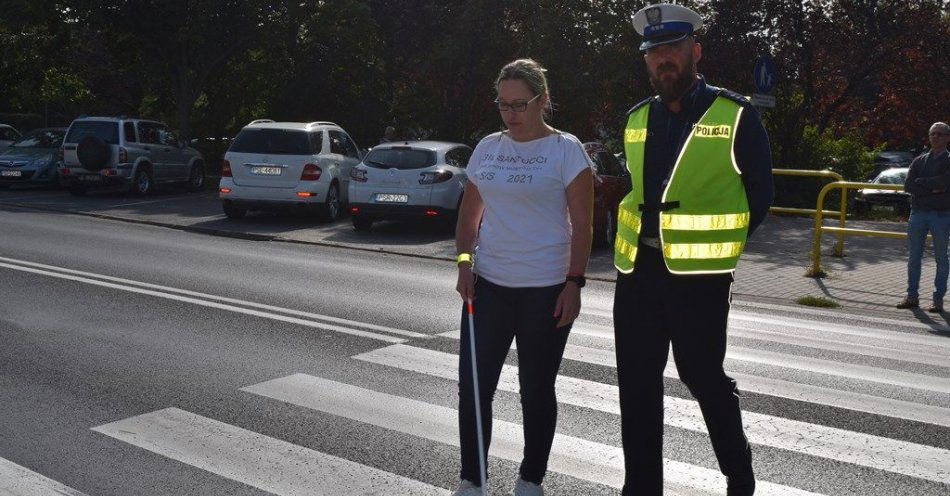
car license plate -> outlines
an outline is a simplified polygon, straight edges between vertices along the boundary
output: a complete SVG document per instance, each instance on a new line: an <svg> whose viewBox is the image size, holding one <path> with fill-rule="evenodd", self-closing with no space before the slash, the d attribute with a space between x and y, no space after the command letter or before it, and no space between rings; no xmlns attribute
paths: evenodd
<svg viewBox="0 0 950 496"><path fill-rule="evenodd" d="M272 167L256 166L251 168L251 173L257 175L268 175L272 176L281 175L282 168L278 167Z"/></svg>
<svg viewBox="0 0 950 496"><path fill-rule="evenodd" d="M18 170L3 170L5 171L0 171L0 176L5 177L20 177L22 176L22 172Z"/></svg>
<svg viewBox="0 0 950 496"><path fill-rule="evenodd" d="M381 203L408 203L408 195L404 194L376 194L376 202Z"/></svg>
<svg viewBox="0 0 950 496"><path fill-rule="evenodd" d="M98 182L102 180L102 176L93 174L88 174L86 175L79 176L81 181L90 182Z"/></svg>

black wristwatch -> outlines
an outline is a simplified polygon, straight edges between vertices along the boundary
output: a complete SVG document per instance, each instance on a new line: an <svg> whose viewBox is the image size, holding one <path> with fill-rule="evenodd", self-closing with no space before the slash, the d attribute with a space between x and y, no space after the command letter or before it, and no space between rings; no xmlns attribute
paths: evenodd
<svg viewBox="0 0 950 496"><path fill-rule="evenodd" d="M586 284L586 279L584 275L566 275L566 281L574 282L579 288L583 288Z"/></svg>

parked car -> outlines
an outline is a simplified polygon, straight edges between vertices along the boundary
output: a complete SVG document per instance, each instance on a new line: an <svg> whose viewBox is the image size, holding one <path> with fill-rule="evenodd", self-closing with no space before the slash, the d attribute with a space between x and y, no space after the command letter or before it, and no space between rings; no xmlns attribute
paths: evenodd
<svg viewBox="0 0 950 496"><path fill-rule="evenodd" d="M373 148L359 165L352 170L349 194L353 227L359 231L369 230L376 220L387 219L433 219L454 222L457 216L467 178L465 169L473 150L464 144L438 141L385 142Z"/></svg>
<svg viewBox="0 0 950 496"><path fill-rule="evenodd" d="M618 155L611 154L602 144L595 142L589 142L584 144L585 149L595 164L594 187L593 245L598 248L612 248L614 243L617 229L617 221L616 217L620 203L632 187L628 170Z"/></svg>
<svg viewBox="0 0 950 496"><path fill-rule="evenodd" d="M260 210L288 207L303 207L315 209L322 220L332 222L341 215L343 206L347 201L350 170L360 162L361 156L357 146L343 128L331 122L277 122L261 118L250 123L239 132L223 158L220 196L226 216L233 219L243 218L249 210Z"/></svg>
<svg viewBox="0 0 950 496"><path fill-rule="evenodd" d="M33 131L12 144L9 148L0 152L0 188L4 188L12 184L37 184L56 185L58 181L58 170L59 152L66 130L65 128L46 128Z"/></svg>
<svg viewBox="0 0 950 496"><path fill-rule="evenodd" d="M0 150L8 147L21 138L21 133L11 126L4 124L0 124Z"/></svg>
<svg viewBox="0 0 950 496"><path fill-rule="evenodd" d="M898 215L908 215L910 211L910 194L904 191L898 191L867 188L858 190L854 202L854 208L855 214L862 215L870 211L873 205L879 205L892 207ZM909 168L904 167L900 168L891 168L883 171L871 182L879 184L903 185L906 180Z"/></svg>
<svg viewBox="0 0 950 496"><path fill-rule="evenodd" d="M203 186L205 170L203 157L199 152L182 142L161 122L123 117L82 117L73 121L66 134L61 152L60 181L75 195L83 195L90 187L109 186L122 186L135 195L140 196L150 193L156 185L171 183L183 184L190 190L198 190Z"/></svg>
<svg viewBox="0 0 950 496"><path fill-rule="evenodd" d="M913 153L906 151L885 151L876 154L874 160L874 171L869 175L868 180L872 180L882 172L888 169L895 168L909 167L915 156Z"/></svg>

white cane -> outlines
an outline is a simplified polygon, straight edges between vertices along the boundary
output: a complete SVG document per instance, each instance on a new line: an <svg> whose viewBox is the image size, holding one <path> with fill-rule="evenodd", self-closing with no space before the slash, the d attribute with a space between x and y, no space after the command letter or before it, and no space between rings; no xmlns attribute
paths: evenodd
<svg viewBox="0 0 950 496"><path fill-rule="evenodd" d="M487 483L486 456L484 448L483 426L480 399L480 392L478 378L475 345L475 331L473 313L473 304L471 298L467 298L467 303L469 330L470 350L472 370L473 388L475 407L476 423L478 447L481 484L481 491L483 496L487 496Z"/></svg>

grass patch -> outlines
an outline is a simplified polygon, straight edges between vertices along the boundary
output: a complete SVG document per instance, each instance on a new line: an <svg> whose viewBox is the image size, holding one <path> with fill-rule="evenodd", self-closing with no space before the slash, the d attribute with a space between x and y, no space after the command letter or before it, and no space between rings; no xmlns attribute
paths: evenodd
<svg viewBox="0 0 950 496"><path fill-rule="evenodd" d="M803 296L796 299L795 302L800 305L827 308L837 308L841 305L834 300L822 297Z"/></svg>
<svg viewBox="0 0 950 496"><path fill-rule="evenodd" d="M805 277L816 278L826 278L828 275L828 273L823 266L819 266L818 271L814 270L812 266L808 266L804 275Z"/></svg>

